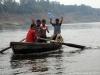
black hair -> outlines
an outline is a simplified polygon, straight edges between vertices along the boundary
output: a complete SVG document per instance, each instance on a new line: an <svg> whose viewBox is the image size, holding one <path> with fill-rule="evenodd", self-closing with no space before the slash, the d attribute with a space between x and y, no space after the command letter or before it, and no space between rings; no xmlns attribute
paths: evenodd
<svg viewBox="0 0 100 75"><path fill-rule="evenodd" d="M41 22L41 20L37 20L36 22Z"/></svg>
<svg viewBox="0 0 100 75"><path fill-rule="evenodd" d="M37 25L33 24L35 23L31 24L30 28L32 28L32 27Z"/></svg>
<svg viewBox="0 0 100 75"><path fill-rule="evenodd" d="M43 18L42 22L46 22L45 18L44 20Z"/></svg>
<svg viewBox="0 0 100 75"><path fill-rule="evenodd" d="M56 17L56 21L59 21L58 17L57 19Z"/></svg>

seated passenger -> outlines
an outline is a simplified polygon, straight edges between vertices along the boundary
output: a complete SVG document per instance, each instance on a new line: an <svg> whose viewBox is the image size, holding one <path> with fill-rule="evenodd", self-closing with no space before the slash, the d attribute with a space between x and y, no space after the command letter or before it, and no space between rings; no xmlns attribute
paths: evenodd
<svg viewBox="0 0 100 75"><path fill-rule="evenodd" d="M31 24L31 25L26 37L26 42L35 42L36 41L38 37L37 37L35 29L36 29L36 25L35 24Z"/></svg>

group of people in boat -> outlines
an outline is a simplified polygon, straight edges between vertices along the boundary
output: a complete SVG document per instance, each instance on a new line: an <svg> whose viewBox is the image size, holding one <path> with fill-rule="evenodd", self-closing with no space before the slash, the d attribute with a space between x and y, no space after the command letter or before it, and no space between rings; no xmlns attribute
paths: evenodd
<svg viewBox="0 0 100 75"><path fill-rule="evenodd" d="M35 22L32 18L32 23L28 32L26 36L26 42L37 42L35 41L40 42L46 42L46 40L41 40L38 38L42 38L47 39L46 32L50 33L49 32L49 30L47 25L46 24L46 20L44 19L43 18L41 22L41 20L37 20L35 24ZM54 28L54 33L50 38L51 40L55 40L56 37L60 35L61 31L61 27L63 19L63 17L61 17L61 22L58 17L57 19L56 17L55 22L56 23L52 23L52 18L50 19L50 23Z"/></svg>

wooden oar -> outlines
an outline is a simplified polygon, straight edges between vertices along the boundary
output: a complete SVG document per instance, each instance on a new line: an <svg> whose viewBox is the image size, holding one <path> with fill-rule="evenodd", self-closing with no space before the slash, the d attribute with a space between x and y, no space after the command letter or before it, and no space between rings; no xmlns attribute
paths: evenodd
<svg viewBox="0 0 100 75"><path fill-rule="evenodd" d="M59 44L65 45L71 47L83 49L87 46L85 46L79 45L70 43L61 43Z"/></svg>
<svg viewBox="0 0 100 75"><path fill-rule="evenodd" d="M0 51L0 53L2 53L7 50L11 48L10 46L6 48L5 48ZM20 41L18 42L21 42L25 40L25 38Z"/></svg>
<svg viewBox="0 0 100 75"><path fill-rule="evenodd" d="M48 41L61 44L64 45L71 47L83 49L87 46L85 46L80 45L69 43L63 43L50 40L42 38L39 38L39 39Z"/></svg>

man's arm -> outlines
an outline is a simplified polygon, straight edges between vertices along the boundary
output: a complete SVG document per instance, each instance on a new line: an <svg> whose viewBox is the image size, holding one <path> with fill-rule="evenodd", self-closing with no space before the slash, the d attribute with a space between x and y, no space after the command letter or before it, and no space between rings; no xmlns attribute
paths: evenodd
<svg viewBox="0 0 100 75"><path fill-rule="evenodd" d="M48 26L47 28L47 32L49 33Z"/></svg>
<svg viewBox="0 0 100 75"><path fill-rule="evenodd" d="M41 31L41 25L38 30L39 34Z"/></svg>
<svg viewBox="0 0 100 75"><path fill-rule="evenodd" d="M52 19L53 18L50 18L50 24L52 24L53 26Z"/></svg>
<svg viewBox="0 0 100 75"><path fill-rule="evenodd" d="M61 19L60 26L62 24L63 18L62 16Z"/></svg>
<svg viewBox="0 0 100 75"><path fill-rule="evenodd" d="M32 24L35 24L35 20L33 18L32 20Z"/></svg>
<svg viewBox="0 0 100 75"><path fill-rule="evenodd" d="M35 42L38 38L35 30L33 34L34 36L34 37Z"/></svg>

